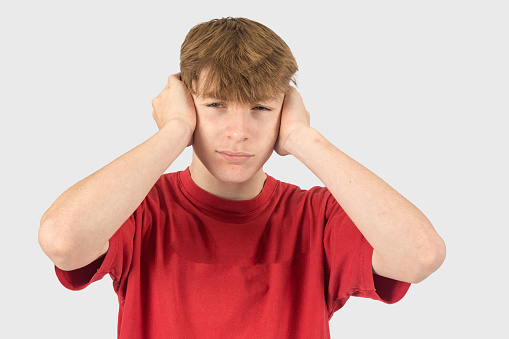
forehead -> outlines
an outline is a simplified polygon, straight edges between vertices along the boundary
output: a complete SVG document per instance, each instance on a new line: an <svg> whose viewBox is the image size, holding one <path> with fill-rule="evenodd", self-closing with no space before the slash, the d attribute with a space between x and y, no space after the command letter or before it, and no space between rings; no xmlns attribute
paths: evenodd
<svg viewBox="0 0 509 339"><path fill-rule="evenodd" d="M266 90L271 87L259 86L252 86L244 81L238 82L238 79L234 78L236 80L225 80L221 74L215 74L214 78L207 78L211 74L205 70L202 70L197 80L192 80L192 87L195 92L194 97L203 100L216 100L233 103L244 104L248 104L261 103L259 102L276 104L280 102L284 99L284 93L279 91L272 91ZM226 86L225 83L231 84Z"/></svg>

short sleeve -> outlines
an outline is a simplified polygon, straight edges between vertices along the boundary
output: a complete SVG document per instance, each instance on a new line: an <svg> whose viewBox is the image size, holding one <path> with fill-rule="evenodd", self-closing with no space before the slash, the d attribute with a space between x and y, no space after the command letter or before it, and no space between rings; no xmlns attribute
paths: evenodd
<svg viewBox="0 0 509 339"><path fill-rule="evenodd" d="M372 260L373 248L358 229L346 213L336 201L331 194L327 201L326 212L326 223L324 231L324 243L325 263L326 299L330 318L335 311L343 307L350 296L369 298L390 304L401 300L410 287L409 283L394 280L373 274L372 267Z"/></svg>
<svg viewBox="0 0 509 339"><path fill-rule="evenodd" d="M136 234L141 227L141 225L147 218L147 212L143 202L138 208L123 224L114 234L109 240L109 248L106 254L98 258L89 264L79 269L69 271L65 271L55 266L55 270L57 277L63 286L74 291L82 290L92 283L101 279L108 273L112 279L115 290L118 294L118 290L127 278L130 266L132 262L134 247L134 241Z"/></svg>

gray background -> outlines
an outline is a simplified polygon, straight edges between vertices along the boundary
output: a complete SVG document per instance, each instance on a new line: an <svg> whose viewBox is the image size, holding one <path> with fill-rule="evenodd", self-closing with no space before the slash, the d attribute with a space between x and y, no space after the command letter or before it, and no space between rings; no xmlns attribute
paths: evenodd
<svg viewBox="0 0 509 339"><path fill-rule="evenodd" d="M0 338L116 338L118 305L109 275L80 292L71 292L60 285L54 273L53 265L40 248L36 239L41 215L64 190L153 135L158 130L151 117L151 101L165 85L168 75L179 71L179 48L190 28L203 21L228 16L244 16L269 26L287 42L299 63L298 88L311 115L313 125L335 145L384 179L425 213L448 244L448 256L442 268L425 281L412 287L401 303L390 305L354 297L330 321L332 338L367 338L380 333L395 338L508 338L507 252L505 248L508 224L506 215L508 202L507 122L503 117L509 113L508 21L509 13L506 1L353 1L349 2L241 1L138 2L122 1L13 1L0 4L0 72L2 232L0 243L2 274L0 296L3 313ZM307 188L322 183L294 158L274 155L264 169L274 177ZM189 147L168 170L183 170L191 160Z"/></svg>

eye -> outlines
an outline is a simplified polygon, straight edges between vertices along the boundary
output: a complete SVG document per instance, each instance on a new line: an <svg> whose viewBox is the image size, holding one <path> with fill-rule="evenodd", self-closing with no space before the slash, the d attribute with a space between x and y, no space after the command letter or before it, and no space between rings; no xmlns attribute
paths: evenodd
<svg viewBox="0 0 509 339"><path fill-rule="evenodd" d="M269 111L272 109L262 106L258 106L254 107L254 109L259 110L264 110Z"/></svg>
<svg viewBox="0 0 509 339"><path fill-rule="evenodd" d="M213 103L206 105L207 107L220 108L221 105L222 107L222 104L220 103Z"/></svg>

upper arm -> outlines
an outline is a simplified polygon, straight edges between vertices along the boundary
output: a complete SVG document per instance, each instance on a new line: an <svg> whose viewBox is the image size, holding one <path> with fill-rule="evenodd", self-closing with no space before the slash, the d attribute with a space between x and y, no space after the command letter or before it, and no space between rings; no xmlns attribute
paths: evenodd
<svg viewBox="0 0 509 339"><path fill-rule="evenodd" d="M380 259L375 250L373 250L372 259L372 270L374 274L381 275L379 272L380 272L380 268L381 264L380 263Z"/></svg>
<svg viewBox="0 0 509 339"><path fill-rule="evenodd" d="M403 282L414 283L420 282L414 278L414 271L415 271L413 267L403 267L389 261L385 260L379 255L374 248L372 258L372 270L374 274L391 279Z"/></svg>
<svg viewBox="0 0 509 339"><path fill-rule="evenodd" d="M57 267L61 270L66 271L71 271L87 266L98 259L102 256L106 254L109 248L109 239L102 247L100 252L92 257L92 259L87 259L84 263L82 259L79 264L66 262L56 261L52 259L52 260Z"/></svg>
<svg viewBox="0 0 509 339"><path fill-rule="evenodd" d="M398 271L397 273L393 268L387 266L387 265L380 256L374 248L372 256L372 270L374 274L388 278L397 280L401 280L401 277L397 276Z"/></svg>
<svg viewBox="0 0 509 339"><path fill-rule="evenodd" d="M105 254L106 254L109 248L109 239L104 245L101 250L100 254L97 256L95 260L96 260Z"/></svg>

